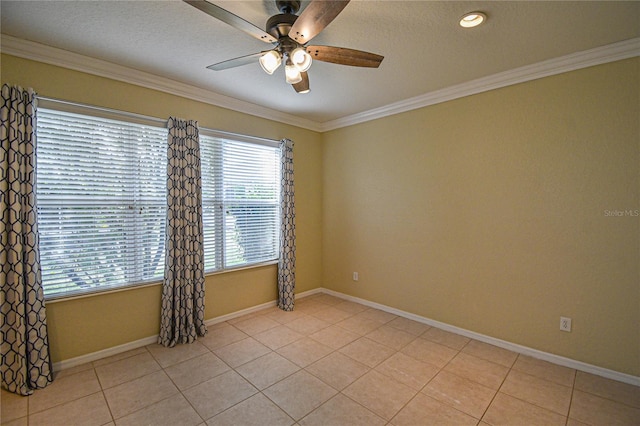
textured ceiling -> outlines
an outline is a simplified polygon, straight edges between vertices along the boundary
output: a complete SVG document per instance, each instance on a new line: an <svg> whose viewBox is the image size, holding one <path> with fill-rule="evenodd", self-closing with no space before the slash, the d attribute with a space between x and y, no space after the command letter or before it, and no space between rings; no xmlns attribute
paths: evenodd
<svg viewBox="0 0 640 426"><path fill-rule="evenodd" d="M272 75L265 74L257 63L222 71L210 71L205 66L228 59L261 51L269 46L209 16L181 1L15 1L1 0L1 33L121 65L188 84L234 98L321 123L363 112L468 81L542 61L636 37L640 34L640 2L558 1L533 2L403 1L352 1L344 10L312 43L358 49L382 54L385 58L379 69L357 68L314 61L309 72L311 93L303 95L296 93L284 80L284 72L281 68ZM273 0L257 1L212 1L263 29L268 17L278 13ZM482 10L489 16L486 25L473 29L462 29L456 23L465 12Z"/></svg>

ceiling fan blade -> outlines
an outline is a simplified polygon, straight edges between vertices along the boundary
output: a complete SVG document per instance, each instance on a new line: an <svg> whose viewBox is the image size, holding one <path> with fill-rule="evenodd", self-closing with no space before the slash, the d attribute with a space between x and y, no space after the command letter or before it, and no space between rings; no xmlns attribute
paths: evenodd
<svg viewBox="0 0 640 426"><path fill-rule="evenodd" d="M299 93L307 93L310 91L308 73L306 72L301 72L302 81L298 82L299 83L292 84L292 86L298 94Z"/></svg>
<svg viewBox="0 0 640 426"><path fill-rule="evenodd" d="M315 61L316 60L338 64L352 66L378 68L384 58L383 56L371 53L353 49L328 46L307 46L306 49Z"/></svg>
<svg viewBox="0 0 640 426"><path fill-rule="evenodd" d="M183 1L215 18L216 18L262 41L275 44L278 40L258 27L230 12L216 5L203 0L183 0Z"/></svg>
<svg viewBox="0 0 640 426"><path fill-rule="evenodd" d="M206 67L209 69L216 71L224 70L227 69L241 66L256 62L256 59L263 55L264 52L257 53L235 58L214 64Z"/></svg>
<svg viewBox="0 0 640 426"><path fill-rule="evenodd" d="M327 25L333 21L336 17L346 6L350 0L333 0L329 1L319 0L314 0L304 9L291 28L288 36L301 44L305 44L322 31Z"/></svg>

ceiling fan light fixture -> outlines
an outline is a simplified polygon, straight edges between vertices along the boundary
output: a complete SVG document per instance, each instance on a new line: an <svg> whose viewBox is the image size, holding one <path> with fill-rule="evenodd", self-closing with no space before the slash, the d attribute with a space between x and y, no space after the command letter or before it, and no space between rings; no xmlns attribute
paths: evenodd
<svg viewBox="0 0 640 426"><path fill-rule="evenodd" d="M297 15L302 2L298 0L276 0L276 4L281 13L270 17L266 24L266 31L210 1L194 0L182 0L187 4L261 41L271 45L271 49L227 60L206 67L215 71L237 67L253 63L258 57L260 65L267 74L272 75L285 60L285 72L286 82L292 85L297 93L309 93L309 78L307 72L312 62L312 55L308 52L313 52L313 60L351 66L377 68L383 60L383 56L358 50L329 46L305 46L339 15L349 2L349 0L307 0L308 4L301 13Z"/></svg>
<svg viewBox="0 0 640 426"><path fill-rule="evenodd" d="M290 57L293 64L300 72L306 72L310 67L312 62L312 58L310 54L306 52L305 48L299 47L291 51Z"/></svg>
<svg viewBox="0 0 640 426"><path fill-rule="evenodd" d="M280 65L282 60L282 57L280 53L274 50L272 50L267 52L260 57L259 62L261 66L266 73L271 75Z"/></svg>
<svg viewBox="0 0 640 426"><path fill-rule="evenodd" d="M285 74L286 82L289 84L296 84L302 81L302 77L301 73L295 65L287 63L285 67Z"/></svg>
<svg viewBox="0 0 640 426"><path fill-rule="evenodd" d="M472 12L466 14L462 16L459 22L459 25L464 28L472 28L478 26L482 24L486 21L487 17L483 12L476 11Z"/></svg>
<svg viewBox="0 0 640 426"><path fill-rule="evenodd" d="M301 76L302 77L300 82L292 85L292 86L297 93L301 94L305 94L310 92L309 80L308 73L302 71Z"/></svg>

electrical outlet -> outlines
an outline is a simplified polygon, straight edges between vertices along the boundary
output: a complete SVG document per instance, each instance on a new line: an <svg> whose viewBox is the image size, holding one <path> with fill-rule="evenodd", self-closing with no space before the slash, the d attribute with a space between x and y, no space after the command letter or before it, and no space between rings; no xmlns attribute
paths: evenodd
<svg viewBox="0 0 640 426"><path fill-rule="evenodd" d="M352 275L353 281L357 281L359 280L359 276L358 272L353 272L353 277Z"/></svg>
<svg viewBox="0 0 640 426"><path fill-rule="evenodd" d="M572 321L571 318L565 317L560 317L560 329L561 331L570 332L571 330Z"/></svg>

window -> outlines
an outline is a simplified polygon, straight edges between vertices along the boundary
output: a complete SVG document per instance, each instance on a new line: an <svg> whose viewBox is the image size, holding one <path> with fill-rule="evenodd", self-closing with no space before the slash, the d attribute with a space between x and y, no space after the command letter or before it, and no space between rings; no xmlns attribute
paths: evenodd
<svg viewBox="0 0 640 426"><path fill-rule="evenodd" d="M49 297L109 288L161 279L164 272L164 242L166 207L166 129L39 108L37 119L37 191L42 277L45 294Z"/></svg>
<svg viewBox="0 0 640 426"><path fill-rule="evenodd" d="M271 261L278 259L279 233L280 151L278 147L227 139L200 133L202 167L203 209L205 252L205 270L227 269Z"/></svg>
<svg viewBox="0 0 640 426"><path fill-rule="evenodd" d="M86 115L85 110L69 112L40 107L37 113L37 182L38 216L43 287L48 299L162 280L164 270L164 248L166 209L166 153L167 131L164 127L128 121L126 115L104 114L107 118ZM200 130L202 175L205 271L220 271L278 260L280 176L280 151L276 142Z"/></svg>

